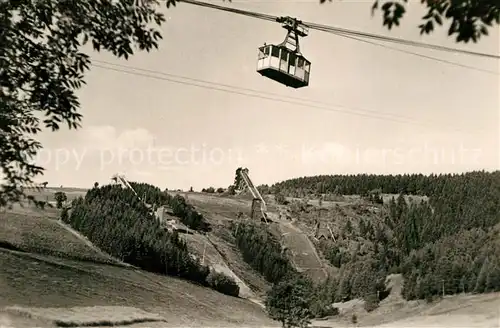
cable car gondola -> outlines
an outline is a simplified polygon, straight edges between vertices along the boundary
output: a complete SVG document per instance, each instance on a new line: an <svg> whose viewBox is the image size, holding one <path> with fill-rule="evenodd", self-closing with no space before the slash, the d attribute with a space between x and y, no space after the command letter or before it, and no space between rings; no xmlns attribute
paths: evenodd
<svg viewBox="0 0 500 328"><path fill-rule="evenodd" d="M257 72L266 77L289 87L298 88L308 86L309 80L311 63L300 53L299 40L299 36L307 36L308 32L307 28L299 21L290 17L278 18L278 22L281 22L283 27L288 31L284 41L276 45L265 45L259 48L259 52L257 64Z"/></svg>

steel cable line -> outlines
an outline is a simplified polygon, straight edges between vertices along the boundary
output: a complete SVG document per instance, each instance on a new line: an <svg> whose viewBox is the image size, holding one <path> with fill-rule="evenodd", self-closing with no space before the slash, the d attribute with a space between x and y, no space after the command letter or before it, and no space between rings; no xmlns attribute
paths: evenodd
<svg viewBox="0 0 500 328"><path fill-rule="evenodd" d="M175 0L175 2L186 3L197 5L213 9L226 11L229 12L243 15L256 18L265 20L267 21L276 22L277 17L275 16L270 15L261 13L252 12L244 10L217 5L209 3L190 0Z"/></svg>
<svg viewBox="0 0 500 328"><path fill-rule="evenodd" d="M315 29L325 32L362 42L397 51L440 62L460 67L474 70L490 74L499 75L499 73L494 71L483 69L446 60L401 49L396 48L362 39L351 36L352 33L348 32L344 29L339 29L337 28L333 29L324 25L315 24ZM226 10L230 12L236 13L262 19L269 21L276 21L277 16L265 15L267 14L252 13L247 11L226 7L216 5L207 3L203 3L205 7L216 9L225 8L221 10ZM179 2L184 2L198 5L199 1L185 0L176 0ZM371 37L385 42L384 37L375 36ZM356 35L363 37L367 34L363 32L361 36L357 34L362 32L355 32ZM427 45L432 48L435 45ZM448 49L455 50L450 48Z"/></svg>
<svg viewBox="0 0 500 328"><path fill-rule="evenodd" d="M390 42L412 46L444 51L459 53L484 57L496 59L500 59L500 55L489 54L453 48L430 44L422 43L420 42L391 37L372 34L368 33L349 30L347 29L318 24L304 22L303 24L310 28L326 32L336 33L356 36Z"/></svg>
<svg viewBox="0 0 500 328"><path fill-rule="evenodd" d="M500 59L500 55L489 54L464 50L419 42L407 40L357 31L310 22L301 21L301 23L307 27L321 31L328 32L337 32L355 36L369 38L412 46L432 49L478 56L489 58ZM280 17L270 15L222 6L194 0L176 0L176 2L185 3L213 9L225 11L270 21L276 22Z"/></svg>
<svg viewBox="0 0 500 328"><path fill-rule="evenodd" d="M382 115L410 121L423 122L412 117L390 113L386 113L375 110L371 110L331 103L328 103L311 99L284 95L265 91L241 87L194 78L163 72L131 66L119 64L98 60L93 60L93 62L119 67L127 69L131 69L148 73L151 73L174 78L178 78L196 82L219 86L249 92L268 95L270 96L286 98L302 102L310 103L314 103L322 106L344 108L348 110L364 113L371 113L377 115Z"/></svg>
<svg viewBox="0 0 500 328"><path fill-rule="evenodd" d="M227 89L223 88L233 88L235 87L222 85L207 81L199 80L196 82L208 84L205 85L187 81L181 81L170 77L158 76L147 73L138 72L128 69L109 67L98 64L93 64L94 67L122 73L165 81L186 85L195 86L201 88L235 94L255 98L269 100L284 103L334 112L359 116L408 124L413 125L421 125L435 128L437 127L442 128L442 126L436 126L436 123L418 121L408 117L399 117L381 116L379 112L374 111L358 112L352 111L353 108L345 106L335 106L344 108L346 109L342 110L327 106L322 106L273 97L260 95L262 92L257 90L237 88L248 92ZM459 132L467 132L458 128L450 127L450 129ZM162 75L167 73L156 72L156 74ZM192 80L197 80L185 77L185 79ZM258 94L247 93L249 92L260 93ZM378 114L378 115L370 113L372 112ZM355 110L362 111L359 109L353 109ZM143 69L135 69L139 71ZM301 101L306 101L305 99Z"/></svg>
<svg viewBox="0 0 500 328"><path fill-rule="evenodd" d="M497 72L489 70L476 67L463 64L447 60L434 57L413 52L393 47L383 44L379 43L344 34L345 33L325 31L333 34L338 36L366 43L395 51L412 55L440 62L451 65L473 70L494 75L500 75L500 72Z"/></svg>

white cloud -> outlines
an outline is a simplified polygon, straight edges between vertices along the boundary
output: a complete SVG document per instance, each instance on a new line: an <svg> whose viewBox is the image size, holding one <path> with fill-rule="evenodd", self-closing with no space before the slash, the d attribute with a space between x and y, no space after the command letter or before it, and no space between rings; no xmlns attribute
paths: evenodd
<svg viewBox="0 0 500 328"><path fill-rule="evenodd" d="M79 133L80 141L86 148L97 149L117 149L146 148L154 144L155 138L147 129L141 128L131 129L120 132L114 127L109 125L105 126L91 126L83 128Z"/></svg>

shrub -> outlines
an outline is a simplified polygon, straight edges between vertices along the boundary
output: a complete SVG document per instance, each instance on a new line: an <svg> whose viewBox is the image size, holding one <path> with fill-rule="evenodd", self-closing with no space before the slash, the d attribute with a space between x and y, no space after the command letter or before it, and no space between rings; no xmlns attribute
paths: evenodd
<svg viewBox="0 0 500 328"><path fill-rule="evenodd" d="M207 277L207 282L210 287L224 294L237 297L239 294L239 287L234 279L216 271L212 270Z"/></svg>
<svg viewBox="0 0 500 328"><path fill-rule="evenodd" d="M63 204L67 199L67 197L65 193L63 192L56 192L54 195L56 203L56 207L59 209L61 209L63 205Z"/></svg>
<svg viewBox="0 0 500 328"><path fill-rule="evenodd" d="M379 301L376 295L372 294L370 294L370 295L364 298L365 303L364 304L364 309L368 312L370 312L376 309L379 305Z"/></svg>
<svg viewBox="0 0 500 328"><path fill-rule="evenodd" d="M318 318L323 318L329 316L334 316L339 314L339 310L331 304L330 304L325 301L319 299L314 301L311 305L311 311L314 317L315 318L320 319Z"/></svg>

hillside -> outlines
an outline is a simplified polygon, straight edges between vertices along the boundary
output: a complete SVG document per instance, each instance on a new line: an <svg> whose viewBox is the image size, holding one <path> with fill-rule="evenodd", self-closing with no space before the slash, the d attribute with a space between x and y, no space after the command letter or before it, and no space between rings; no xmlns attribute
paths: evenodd
<svg viewBox="0 0 500 328"><path fill-rule="evenodd" d="M247 301L232 298L213 291L192 285L181 280L156 275L145 272L78 261L63 260L47 256L38 256L2 250L0 256L2 264L1 279L2 297L0 297L0 306L17 306L25 308L46 308L55 307L60 308L94 306L126 306L145 310L160 315L165 319L170 327L189 324L201 327L205 325L252 324L256 326L269 325L270 322L258 306ZM65 309L60 309L62 315Z"/></svg>
<svg viewBox="0 0 500 328"><path fill-rule="evenodd" d="M227 193L163 192L152 185L133 183L151 204L167 206L173 212L164 217L189 226L190 234L165 232L163 225L128 191L114 185L91 189L84 198L73 200L71 212L62 218L66 225L57 222L58 211L52 208L45 212L17 208L18 214L4 220L4 245L66 259L60 261L79 259L78 266L94 261L95 271L99 266L113 267L113 274L120 276L132 270L117 266L123 260L144 269L140 275L154 276L168 284L186 284L200 291L197 300L205 293L214 299L213 319L194 314L201 319L228 323L238 321L250 325L276 324L268 319L258 304L263 304L283 286L291 283L292 291L285 295L293 295L294 279L301 279L309 303L304 311L311 311L315 326L333 327L352 326L352 314L357 316L358 325L370 326L395 324L412 325L425 324L431 317L448 325L462 315L474 312L479 316L472 318L484 326L492 324L495 318L482 313L485 308L495 308L494 293L500 291L500 173L473 172L463 175L419 176L327 176L296 179L261 187L268 206L271 223L252 222L249 218L252 198L247 194L231 195ZM236 307L243 306L250 316L236 319L222 313L229 304ZM147 316L175 311L163 308L155 311L152 300ZM136 275L132 277L137 286L149 286ZM238 286L237 295L253 302L226 296L235 292L234 286ZM60 236L73 242L52 243ZM34 232L52 231L42 238ZM163 300L162 288L153 296ZM85 235L89 240L74 238L80 234ZM267 308L271 315L280 309ZM64 252L79 254L72 258ZM448 313L447 320L440 313ZM477 324L469 320L470 327Z"/></svg>
<svg viewBox="0 0 500 328"><path fill-rule="evenodd" d="M24 324L35 322L37 326L52 326L53 324L43 316L29 320L21 313L32 312L39 308L48 308L46 312L63 318L72 306L72 311L84 315L86 306L116 306L113 310L118 314L123 307L129 307L129 311L140 313L139 308L154 317L158 316L167 321L161 321L161 327L170 327L186 325L203 327L207 325L218 326L238 325L243 324L257 326L273 325L259 306L245 300L228 296L179 279L121 266L114 259L90 247L62 226L54 219L41 216L33 217L25 214L29 211L40 213L27 207L20 213L15 209L0 214L0 241L5 248L0 248L0 291L0 307L4 308L0 314L8 315L11 319Z"/></svg>

